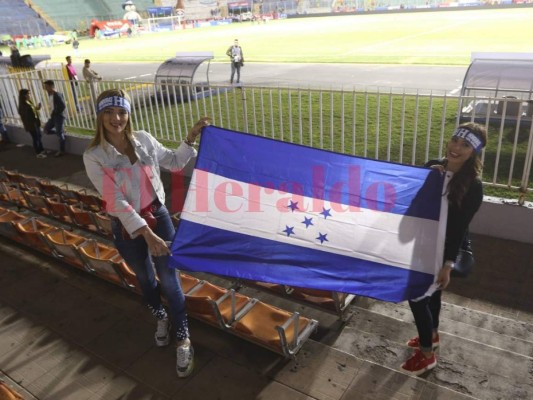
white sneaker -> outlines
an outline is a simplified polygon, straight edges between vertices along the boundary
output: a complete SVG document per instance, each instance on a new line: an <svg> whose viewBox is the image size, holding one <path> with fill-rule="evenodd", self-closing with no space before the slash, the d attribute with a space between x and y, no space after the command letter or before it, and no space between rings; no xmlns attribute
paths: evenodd
<svg viewBox="0 0 533 400"><path fill-rule="evenodd" d="M177 374L179 378L183 378L187 377L192 373L194 366L194 350L189 340L187 340L185 344L177 347L177 357L176 368Z"/></svg>
<svg viewBox="0 0 533 400"><path fill-rule="evenodd" d="M170 321L168 317L163 319L157 320L157 329L155 333L155 340L156 346L160 347L167 346L170 341Z"/></svg>
<svg viewBox="0 0 533 400"><path fill-rule="evenodd" d="M37 158L46 158L47 156L44 151L36 155Z"/></svg>

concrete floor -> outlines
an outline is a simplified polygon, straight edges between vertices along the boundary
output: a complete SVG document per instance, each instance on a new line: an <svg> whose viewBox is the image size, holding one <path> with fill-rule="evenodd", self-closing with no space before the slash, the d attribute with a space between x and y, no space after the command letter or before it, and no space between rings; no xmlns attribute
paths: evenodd
<svg viewBox="0 0 533 400"><path fill-rule="evenodd" d="M295 362L202 323L191 319L191 333L196 352L196 366L193 375L185 380L176 378L174 370L175 357L172 347L156 348L153 342L154 321L138 296L5 239L0 240L0 378L11 384L28 399L203 399L273 399L277 400L324 399L529 399L533 397L533 254L533 246L476 235L474 244L478 259L475 272L467 279L455 279L445 294L438 367L418 379L399 372L398 367L410 353L403 343L416 332L406 304L393 304L358 298L350 308L351 317L342 324L333 315L247 289L254 296L289 310L296 310L320 322L320 328L304 346ZM69 155L59 158L36 159L31 148L10 145L0 150L0 166L81 186L89 185L80 156Z"/></svg>

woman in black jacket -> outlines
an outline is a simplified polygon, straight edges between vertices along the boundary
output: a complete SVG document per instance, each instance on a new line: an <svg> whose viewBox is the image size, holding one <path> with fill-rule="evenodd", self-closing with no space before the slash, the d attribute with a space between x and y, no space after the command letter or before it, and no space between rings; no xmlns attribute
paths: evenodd
<svg viewBox="0 0 533 400"><path fill-rule="evenodd" d="M30 91L27 89L20 89L19 96L18 111L23 123L24 128L32 137L34 149L38 158L46 158L41 138L41 123L38 112L41 108L40 102L36 107L33 103L30 97Z"/></svg>
<svg viewBox="0 0 533 400"><path fill-rule="evenodd" d="M482 167L479 155L487 142L487 132L483 126L473 123L467 123L459 126L448 143L445 159L429 161L426 166L438 169L442 172L448 171L454 173L445 190L448 200L448 212L443 265L437 276L438 289L431 295L415 301L409 301L419 336L407 341L408 346L416 349L414 354L401 366L402 370L417 375L434 368L437 363L434 351L439 345L439 336L438 331L442 292L448 285L450 281L450 273L453 268L463 241L467 238L469 224L482 203L483 195L482 185L479 177Z"/></svg>

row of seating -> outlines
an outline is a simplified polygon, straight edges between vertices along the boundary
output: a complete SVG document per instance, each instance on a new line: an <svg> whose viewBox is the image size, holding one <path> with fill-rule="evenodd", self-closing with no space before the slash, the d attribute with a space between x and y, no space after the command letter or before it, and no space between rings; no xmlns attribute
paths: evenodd
<svg viewBox="0 0 533 400"><path fill-rule="evenodd" d="M60 186L39 178L0 169L0 199L21 207L27 208L39 214L56 219L64 223L87 230L91 232L100 234L106 237L111 237L111 218L105 211L105 204L99 196L89 194L84 190L70 190L67 185Z"/></svg>
<svg viewBox="0 0 533 400"><path fill-rule="evenodd" d="M340 320L345 320L347 311L349 306L356 296L352 294L316 289L297 287L279 284L256 281L244 280L240 279L235 281L233 287L237 290L243 286L253 287L260 290L294 301L307 306L310 306L329 313L336 314Z"/></svg>
<svg viewBox="0 0 533 400"><path fill-rule="evenodd" d="M67 184L57 185L49 180L21 173L0 168L0 182L10 183L12 186L20 188L27 191L31 191L49 198L58 198L65 203L74 205L78 205L82 208L95 212L100 212L105 211L105 203L99 196L88 193L85 189L74 190L69 188Z"/></svg>
<svg viewBox="0 0 533 400"><path fill-rule="evenodd" d="M14 196L16 189L12 189L11 201L18 205L22 205L40 214L53 217L59 220L93 232L97 232L106 237L111 237L111 220L104 210L106 204L97 196L91 195L82 190L70 190L67 185L52 185L49 181L11 171L0 169L0 181L8 182L27 190ZM345 319L348 307L356 295L313 289L290 287L283 285L243 280L237 280L233 286L236 291L240 290L244 286L253 287L324 311L338 315L341 320ZM27 202L23 204L16 201L18 197ZM173 216L175 226L179 221L177 217ZM3 193L0 188L0 199ZM39 193L43 198L39 200Z"/></svg>
<svg viewBox="0 0 533 400"><path fill-rule="evenodd" d="M318 321L301 316L298 312L292 313L239 293L232 289L227 289L189 275L179 272L186 299L187 312L193 317L229 332L235 335L288 357L294 357L318 325ZM0 207L0 235L39 251L57 258L68 264L125 288L140 293L135 275L118 253L116 249L97 240L65 230L61 227L49 224L37 217L24 215L8 208Z"/></svg>

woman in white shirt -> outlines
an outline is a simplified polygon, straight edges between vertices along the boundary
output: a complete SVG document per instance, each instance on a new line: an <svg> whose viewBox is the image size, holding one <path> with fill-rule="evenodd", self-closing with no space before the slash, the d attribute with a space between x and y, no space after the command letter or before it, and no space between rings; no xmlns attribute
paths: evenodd
<svg viewBox="0 0 533 400"><path fill-rule="evenodd" d="M157 346L167 346L170 341L170 327L169 316L162 304L160 290L168 301L170 318L176 329L177 361L176 368L179 377L186 377L192 372L194 353L189 337L184 295L182 291L176 270L168 268L167 264L170 251L166 243L173 240L174 228L168 211L165 205L165 194L160 175L160 167L171 171L182 169L196 153L193 146L203 127L209 124L209 117L201 118L188 133L187 137L176 150L167 149L146 131L132 131L130 116L131 112L131 102L126 92L119 89L110 89L101 93L96 101L97 123L96 135L83 155L87 175L106 203L106 210L113 217L113 233L115 246L126 262L135 272L145 299L158 322L155 340ZM159 279L159 284L155 278L154 267Z"/></svg>

